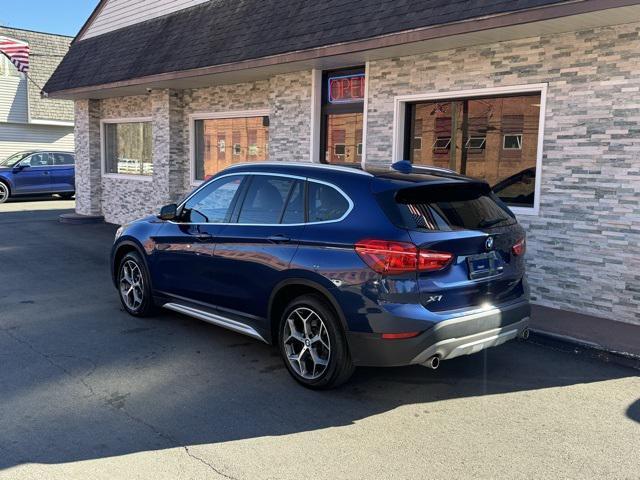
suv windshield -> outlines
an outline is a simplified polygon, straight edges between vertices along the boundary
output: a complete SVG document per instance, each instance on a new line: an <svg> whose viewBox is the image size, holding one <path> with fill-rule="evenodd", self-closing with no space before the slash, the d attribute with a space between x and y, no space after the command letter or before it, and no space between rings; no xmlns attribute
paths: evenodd
<svg viewBox="0 0 640 480"><path fill-rule="evenodd" d="M0 160L0 166L8 167L12 167L33 152L20 152L15 154L14 154L2 160Z"/></svg>
<svg viewBox="0 0 640 480"><path fill-rule="evenodd" d="M393 223L402 228L441 231L447 231L459 229L474 230L480 230L511 225L516 223L514 216L499 198L487 189L481 188L474 184L462 185L440 185L415 187L396 191L386 192L378 195L379 202Z"/></svg>

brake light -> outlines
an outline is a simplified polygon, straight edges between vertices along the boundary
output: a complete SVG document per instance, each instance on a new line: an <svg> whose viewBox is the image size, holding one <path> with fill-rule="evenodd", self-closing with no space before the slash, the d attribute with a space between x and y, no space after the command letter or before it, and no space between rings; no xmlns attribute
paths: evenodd
<svg viewBox="0 0 640 480"><path fill-rule="evenodd" d="M512 253L516 256L520 256L524 254L526 250L526 242L525 238L523 238L515 243L512 247Z"/></svg>
<svg viewBox="0 0 640 480"><path fill-rule="evenodd" d="M414 244L406 242L399 242L370 239L359 241L355 246L355 250L365 263L376 272L384 274L396 274L417 271L434 271L444 269L452 260L454 256L450 253L418 249Z"/></svg>

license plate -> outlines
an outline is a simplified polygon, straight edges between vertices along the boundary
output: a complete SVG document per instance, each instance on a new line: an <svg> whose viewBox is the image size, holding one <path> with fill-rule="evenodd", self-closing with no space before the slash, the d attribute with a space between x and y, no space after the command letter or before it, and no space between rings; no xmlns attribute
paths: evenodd
<svg viewBox="0 0 640 480"><path fill-rule="evenodd" d="M469 270L469 279L475 279L484 278L497 275L503 270L500 259L495 251L492 251L487 253L474 255L467 257L467 261Z"/></svg>

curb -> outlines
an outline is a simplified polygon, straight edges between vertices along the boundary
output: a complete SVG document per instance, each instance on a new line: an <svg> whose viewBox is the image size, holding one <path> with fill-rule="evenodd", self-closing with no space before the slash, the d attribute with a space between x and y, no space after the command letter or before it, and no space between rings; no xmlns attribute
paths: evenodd
<svg viewBox="0 0 640 480"><path fill-rule="evenodd" d="M76 225L89 224L93 224L104 223L104 217L99 215L82 215L74 213L67 213L59 215L59 221L60 223Z"/></svg>
<svg viewBox="0 0 640 480"><path fill-rule="evenodd" d="M534 344L553 348L564 352L585 355L590 358L638 370L640 370L640 356L624 352L620 352L612 350L597 344L570 337L537 330L530 330L530 335L527 341Z"/></svg>

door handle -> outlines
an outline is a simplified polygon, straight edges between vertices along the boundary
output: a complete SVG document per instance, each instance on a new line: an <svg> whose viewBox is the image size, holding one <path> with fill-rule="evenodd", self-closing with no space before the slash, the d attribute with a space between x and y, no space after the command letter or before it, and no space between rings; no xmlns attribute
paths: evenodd
<svg viewBox="0 0 640 480"><path fill-rule="evenodd" d="M284 235L279 234L277 235L273 235L268 237L268 241L275 243L286 243L291 241L292 240L288 237Z"/></svg>
<svg viewBox="0 0 640 480"><path fill-rule="evenodd" d="M207 241L212 239L213 237L211 234L207 233L197 233L199 234L194 234L193 237L200 241Z"/></svg>
<svg viewBox="0 0 640 480"><path fill-rule="evenodd" d="M48 171L43 171L43 175L48 175L51 173Z"/></svg>

